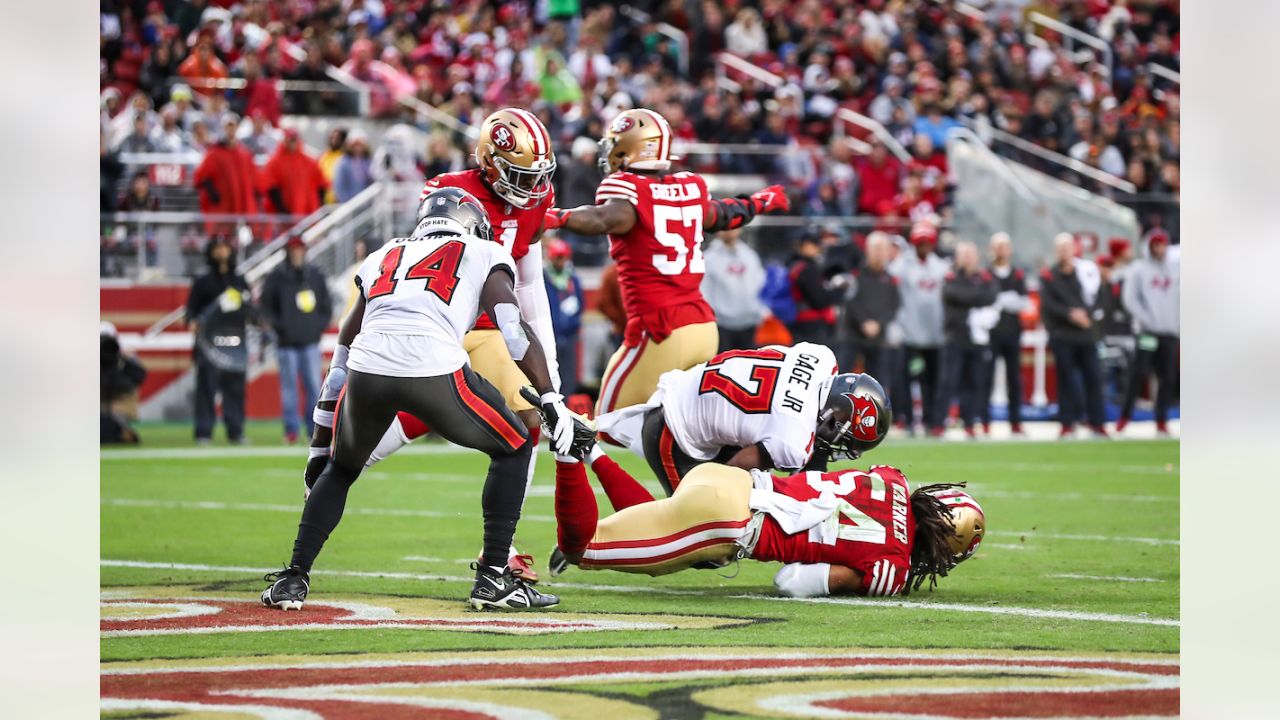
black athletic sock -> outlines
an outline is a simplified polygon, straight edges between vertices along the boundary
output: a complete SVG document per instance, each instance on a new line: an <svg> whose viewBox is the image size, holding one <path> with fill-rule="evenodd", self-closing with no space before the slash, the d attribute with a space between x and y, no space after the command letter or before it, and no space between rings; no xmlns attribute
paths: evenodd
<svg viewBox="0 0 1280 720"><path fill-rule="evenodd" d="M531 461L534 447L533 442L527 442L513 454L502 456L492 456L482 496L484 527L483 560L486 565L497 567L505 567L524 499L528 468Z"/></svg>
<svg viewBox="0 0 1280 720"><path fill-rule="evenodd" d="M314 561L331 533L335 529L342 517L349 489L358 475L343 468L335 462L330 462L317 480L305 504L294 547L291 563L309 572Z"/></svg>

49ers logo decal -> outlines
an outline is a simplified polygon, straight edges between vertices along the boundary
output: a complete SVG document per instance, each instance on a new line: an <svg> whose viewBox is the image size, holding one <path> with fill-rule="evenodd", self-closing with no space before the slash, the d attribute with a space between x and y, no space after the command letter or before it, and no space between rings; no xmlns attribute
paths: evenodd
<svg viewBox="0 0 1280 720"><path fill-rule="evenodd" d="M516 139L514 134L511 129L504 125L496 123L491 131L491 139L495 146L499 149L506 152L510 152L516 149Z"/></svg>
<svg viewBox="0 0 1280 720"><path fill-rule="evenodd" d="M879 434L879 422L878 411L873 401L863 396L856 396L845 393L846 397L851 401L854 409L851 433L855 439L867 442L875 442Z"/></svg>
<svg viewBox="0 0 1280 720"><path fill-rule="evenodd" d="M616 133L622 133L631 129L635 126L635 122L632 117L623 115L615 120L611 128L611 132Z"/></svg>

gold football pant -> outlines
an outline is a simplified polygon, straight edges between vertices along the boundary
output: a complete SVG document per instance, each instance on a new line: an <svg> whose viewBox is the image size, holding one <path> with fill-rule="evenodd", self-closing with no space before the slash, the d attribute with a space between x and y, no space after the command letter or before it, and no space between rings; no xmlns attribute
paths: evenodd
<svg viewBox="0 0 1280 720"><path fill-rule="evenodd" d="M705 561L724 561L734 558L738 548L735 543L743 534L752 514L748 504L753 481L747 471L718 464L705 464L697 467L687 475L670 498L631 506L600 521L593 537L583 553L579 566L585 569L608 569L656 576L676 572Z"/></svg>
<svg viewBox="0 0 1280 720"><path fill-rule="evenodd" d="M471 368L498 389L510 409L518 413L533 408L519 393L520 387L531 384L511 357L500 332L495 329L475 329L465 334L463 342L464 350L469 354Z"/></svg>
<svg viewBox="0 0 1280 720"><path fill-rule="evenodd" d="M710 359L716 354L718 346L718 331L714 321L687 325L677 328L663 342L656 342L646 332L636 347L621 346L611 357L602 379L600 393L596 408L596 415L645 402L656 391L659 377L668 370L687 369ZM496 379L488 378L496 384Z"/></svg>

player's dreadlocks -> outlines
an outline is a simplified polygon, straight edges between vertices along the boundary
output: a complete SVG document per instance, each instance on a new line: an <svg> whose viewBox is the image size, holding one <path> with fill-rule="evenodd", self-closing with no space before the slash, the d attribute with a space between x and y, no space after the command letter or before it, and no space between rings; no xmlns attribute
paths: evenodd
<svg viewBox="0 0 1280 720"><path fill-rule="evenodd" d="M966 487L965 483L951 484L944 483L924 486L914 491L910 498L911 509L915 524L915 532L912 547L910 572L907 583L902 590L903 595L918 589L927 578L930 582L930 591L937 586L937 577L945 577L956 564L949 539L955 535L955 528L949 507L931 493L945 489Z"/></svg>

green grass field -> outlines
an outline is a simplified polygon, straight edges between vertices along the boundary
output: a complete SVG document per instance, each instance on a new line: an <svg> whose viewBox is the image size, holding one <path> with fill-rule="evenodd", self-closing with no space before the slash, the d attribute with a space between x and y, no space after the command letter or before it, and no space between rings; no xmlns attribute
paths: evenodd
<svg viewBox="0 0 1280 720"><path fill-rule="evenodd" d="M480 546L479 496L487 460L481 455L430 443L409 449L365 473L352 489L346 515L316 564L307 610L288 615L255 607L262 574L288 560L301 506L304 449L279 446L277 424L252 426L248 448L191 448L186 426L144 426L144 448L102 451L101 501L103 712L110 717L588 717L859 717L892 712L951 717L958 692L984 709L966 717L1176 715L1179 639L1178 448L1175 442L966 443L890 440L867 459L901 467L913 484L966 481L987 512L989 532L978 554L930 592L901 599L790 600L777 598L771 583L777 565L744 561L737 572L689 571L661 578L575 569L542 585L563 599L555 612L516 615L465 612L471 562ZM516 543L543 564L555 538L550 457L543 453ZM644 463L618 449L612 454L639 477Z"/></svg>

